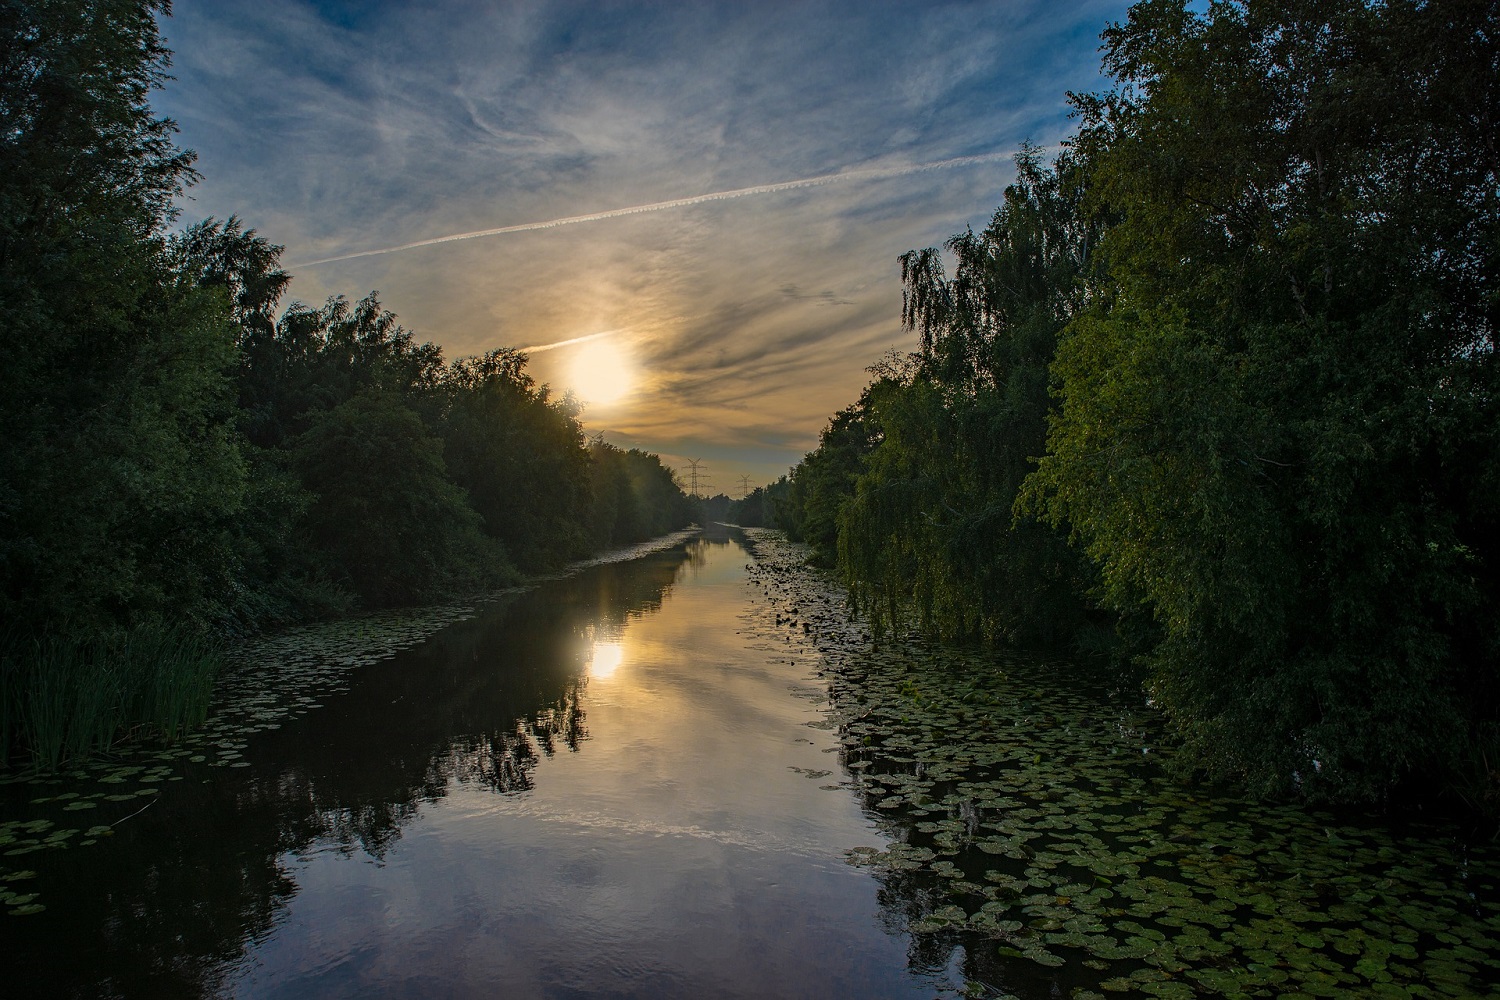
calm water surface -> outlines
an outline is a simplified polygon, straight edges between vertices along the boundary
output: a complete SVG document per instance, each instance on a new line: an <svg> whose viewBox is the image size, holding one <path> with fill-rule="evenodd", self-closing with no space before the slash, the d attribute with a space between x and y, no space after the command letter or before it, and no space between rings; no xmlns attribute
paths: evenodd
<svg viewBox="0 0 1500 1000"><path fill-rule="evenodd" d="M348 687L302 717L248 739L239 768L185 765L155 803L96 846L48 852L39 886L48 910L2 927L12 995L304 997L928 997L963 986L955 969L909 967L909 937L884 914L875 878L843 863L847 848L885 843L847 782L812 650L788 639L761 590L747 581L747 551L723 535L544 585L441 631L418 648L349 673Z"/></svg>

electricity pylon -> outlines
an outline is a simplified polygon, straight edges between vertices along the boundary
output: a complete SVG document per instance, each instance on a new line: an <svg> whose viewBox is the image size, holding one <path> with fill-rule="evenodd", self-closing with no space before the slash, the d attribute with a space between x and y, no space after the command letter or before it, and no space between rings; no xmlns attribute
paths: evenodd
<svg viewBox="0 0 1500 1000"><path fill-rule="evenodd" d="M700 467L701 459L688 460L690 470L688 474L690 483L690 496L699 497L699 485L701 480L703 486L708 486L708 477L704 474L700 473Z"/></svg>
<svg viewBox="0 0 1500 1000"><path fill-rule="evenodd" d="M742 497L747 496L751 493L748 483L748 476L742 475L740 478L742 493Z"/></svg>

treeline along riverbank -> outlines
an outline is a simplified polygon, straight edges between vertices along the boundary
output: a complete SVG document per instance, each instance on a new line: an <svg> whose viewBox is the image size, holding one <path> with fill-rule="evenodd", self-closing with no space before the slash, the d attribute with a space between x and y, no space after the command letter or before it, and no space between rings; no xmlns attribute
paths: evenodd
<svg viewBox="0 0 1500 1000"><path fill-rule="evenodd" d="M1176 766L1267 793L1325 801L1377 801L1432 788L1493 814L1500 810L1500 375L1496 352L1500 231L1500 69L1495 58L1500 9L1493 1L1187 5L1179 0L1145 0L1101 36L1111 90L1069 96L1080 126L1052 160L1030 147L989 227L901 257L905 324L921 336L920 352L885 359L857 403L833 416L815 452L748 504L746 524L774 518L842 573L859 608L884 628L910 619L951 640L1060 643L1132 664L1185 747Z"/></svg>
<svg viewBox="0 0 1500 1000"><path fill-rule="evenodd" d="M133 731L173 735L203 716L220 640L291 621L494 589L604 548L660 535L691 521L694 508L657 456L584 438L577 406L528 376L525 355L509 348L453 361L403 328L372 292L356 303L337 296L319 307L283 301L290 276L280 265L281 250L232 217L171 232L174 199L196 178L192 154L174 145L175 125L153 114L147 100L169 67L157 20L169 3L123 0L103 4L9 4L0 14L6 57L0 78L0 501L0 766L17 750L47 766L94 751Z"/></svg>

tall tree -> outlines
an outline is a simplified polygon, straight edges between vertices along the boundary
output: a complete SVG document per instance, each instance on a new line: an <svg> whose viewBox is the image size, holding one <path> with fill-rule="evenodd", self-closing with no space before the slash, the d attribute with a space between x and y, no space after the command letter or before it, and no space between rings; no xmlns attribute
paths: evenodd
<svg viewBox="0 0 1500 1000"><path fill-rule="evenodd" d="M1331 797L1375 797L1418 768L1426 772L1454 759L1467 735L1496 721L1500 626L1492 612L1500 595L1500 391L1495 345L1500 207L1495 135L1500 134L1500 14L1494 1L1312 0L1277 5L1216 2L1197 12L1180 0L1145 0L1103 35L1116 90L1073 98L1083 123L1073 149L1087 165L1093 210L1115 217L1103 247L1112 268L1094 306L1067 328L1054 370L1063 403L1032 486L1036 504L1072 531L1102 567L1105 594L1115 608L1153 613L1163 637L1150 659L1155 694L1211 773L1247 777L1256 788Z"/></svg>
<svg viewBox="0 0 1500 1000"><path fill-rule="evenodd" d="M174 196L193 179L192 154L175 147L173 122L153 115L147 100L169 65L155 19L170 13L167 2L58 2L0 3L0 331L0 417L7 443L0 451L0 616L44 630L60 624L94 631L169 612L208 619L236 569L228 532L243 503L244 469L232 432L228 371L233 362L233 331L217 301L174 275L160 238Z"/></svg>
<svg viewBox="0 0 1500 1000"><path fill-rule="evenodd" d="M1090 570L1058 530L1012 514L1018 491L1044 446L1049 408L1048 373L1060 328L1085 305L1101 226L1080 214L1081 175L1068 156L1048 167L1030 147L1017 158L1017 178L986 230L959 234L946 243L956 268L949 279L937 248L903 254L904 324L920 333L922 354L878 368L879 379L867 392L867 408L883 433L840 520L839 557L855 596L871 613L889 620L913 610L927 626L947 635L1030 641L1074 638L1082 624Z"/></svg>
<svg viewBox="0 0 1500 1000"><path fill-rule="evenodd" d="M538 386L525 369L527 356L507 347L477 357L457 359L442 374L442 388L447 400L441 426L448 464L455 481L467 491L488 535L500 541L518 565L534 571L583 554L589 549L588 531L592 502L590 459L575 408L569 399L553 400L546 386Z"/></svg>
<svg viewBox="0 0 1500 1000"><path fill-rule="evenodd" d="M382 606L417 603L448 591L478 589L495 563L493 549L478 533L479 521L464 492L449 479L443 458L443 444L395 394L375 391L359 394L332 409L318 412L309 428L295 440L291 452L292 464L312 498L306 518L299 522L298 539L323 557L327 574L351 587L367 605Z"/></svg>

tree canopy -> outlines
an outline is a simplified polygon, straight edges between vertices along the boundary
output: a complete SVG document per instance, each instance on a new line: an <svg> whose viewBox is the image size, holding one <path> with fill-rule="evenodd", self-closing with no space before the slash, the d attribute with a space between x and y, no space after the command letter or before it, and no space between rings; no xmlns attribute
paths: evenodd
<svg viewBox="0 0 1500 1000"><path fill-rule="evenodd" d="M436 344L420 341L371 293L355 302L338 295L319 306L282 302L291 279L280 263L282 250L237 219L203 221L171 235L174 198L195 179L192 153L175 146L175 124L153 114L148 100L170 66L157 26L171 5L148 0L0 3L0 331L0 424L0 619L0 763L17 739L36 747L104 747L149 699L139 691L111 690L115 714L59 716L61 729L42 734L28 719L39 672L69 671L68 697L93 705L124 650L179 644L182 682L206 698L204 639L354 607L420 602L492 588L605 546L684 526L692 506L656 456L585 441L572 401L555 399L525 373L526 357L510 348L449 363ZM160 672L137 656L128 672L144 692L157 690ZM175 715L158 726L175 733L182 721Z"/></svg>
<svg viewBox="0 0 1500 1000"><path fill-rule="evenodd" d="M905 323L921 335L921 354L880 371L858 408L878 431L837 500L839 563L865 609L887 621L909 611L943 634L1025 639L1075 630L1086 646L1100 611L1115 617L1118 652L1144 669L1150 695L1194 751L1180 758L1260 791L1333 799L1373 799L1422 776L1459 784L1500 745L1500 578L1500 417L1495 344L1500 204L1495 135L1500 133L1500 10L1489 0L1443 3L1313 0L1281 5L1144 0L1102 35L1111 90L1070 96L1080 127L1050 167L1028 150L991 226L950 239L951 279L936 248L904 255ZM836 461L827 437L791 481ZM806 497L788 520L811 516Z"/></svg>

